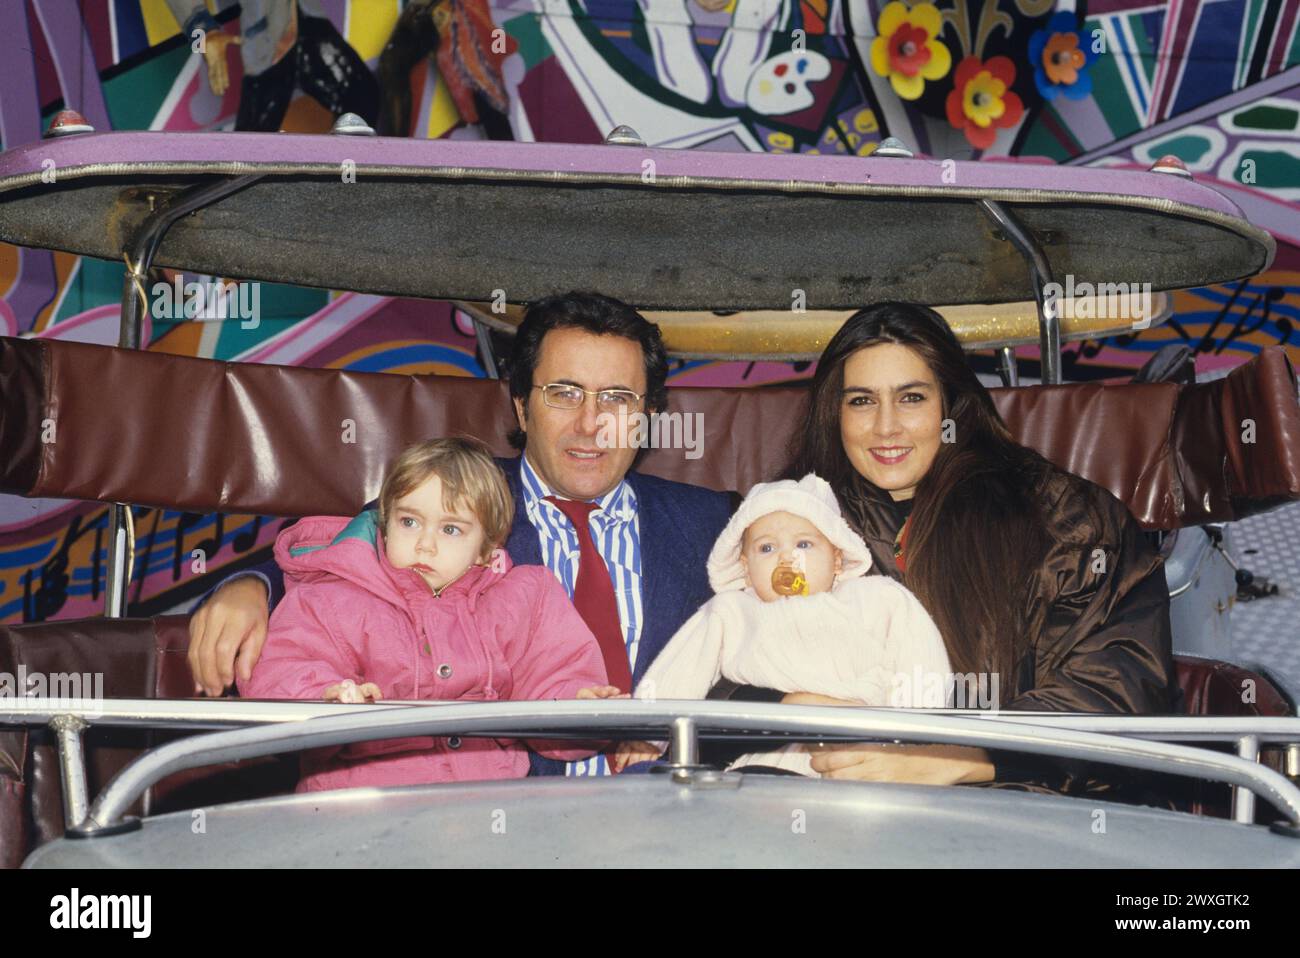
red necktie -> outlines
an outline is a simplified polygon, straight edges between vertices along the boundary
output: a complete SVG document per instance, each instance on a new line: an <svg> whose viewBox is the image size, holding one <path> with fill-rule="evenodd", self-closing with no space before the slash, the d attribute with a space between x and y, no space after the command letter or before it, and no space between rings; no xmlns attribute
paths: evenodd
<svg viewBox="0 0 1300 958"><path fill-rule="evenodd" d="M623 692L631 692L632 681L624 635L612 582L606 564L597 550L589 528L589 514L600 506L596 503L547 496L546 500L556 505L574 526L579 547L579 564L573 595L573 604L585 623L595 635L605 663L609 684L616 686Z"/></svg>

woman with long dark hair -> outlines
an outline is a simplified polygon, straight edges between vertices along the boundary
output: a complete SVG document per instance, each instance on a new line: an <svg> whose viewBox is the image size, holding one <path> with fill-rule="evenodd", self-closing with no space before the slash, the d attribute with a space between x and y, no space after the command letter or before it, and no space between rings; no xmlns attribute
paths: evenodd
<svg viewBox="0 0 1300 958"><path fill-rule="evenodd" d="M1123 504L1102 488L1058 468L1012 438L950 329L934 310L906 303L881 303L858 312L841 328L822 354L811 388L809 422L789 474L817 473L829 481L845 513L872 549L876 571L899 579L915 593L940 628L955 672L968 678L956 686L957 694L980 695L979 704L1007 709L1125 713L1171 713L1178 694L1171 649L1167 587L1160 560ZM947 783L1025 779L1022 769L1006 768L1002 756L973 748L851 745L820 750L813 767L837 777ZM1057 765L1041 784L1056 791L1086 786L1087 769ZM795 695L786 700L816 701L816 697Z"/></svg>

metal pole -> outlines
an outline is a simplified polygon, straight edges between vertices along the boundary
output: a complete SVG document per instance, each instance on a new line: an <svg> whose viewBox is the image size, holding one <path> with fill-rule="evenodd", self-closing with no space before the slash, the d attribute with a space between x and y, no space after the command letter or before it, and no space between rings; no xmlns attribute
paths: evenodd
<svg viewBox="0 0 1300 958"><path fill-rule="evenodd" d="M678 717L672 721L670 729L669 764L673 766L694 766L699 764L697 730L695 721L689 717Z"/></svg>
<svg viewBox="0 0 1300 958"><path fill-rule="evenodd" d="M1015 358L1014 347L1005 346L997 349L999 364L999 374L1005 386L1014 388L1019 385L1018 369Z"/></svg>
<svg viewBox="0 0 1300 958"><path fill-rule="evenodd" d="M483 358L483 366L489 378L499 379L500 375L493 350L489 330L474 314L469 314L475 328L476 338L480 353Z"/></svg>
<svg viewBox="0 0 1300 958"><path fill-rule="evenodd" d="M1046 295L1046 288L1052 281L1050 264L1042 250L1030 234L1000 202L980 199L979 204L989 218L1005 232L1009 240L1021 254L1028 265L1038 307L1040 326L1040 350L1042 369L1042 383L1059 385L1062 381L1061 366L1061 346L1059 312L1060 306L1059 297Z"/></svg>
<svg viewBox="0 0 1300 958"><path fill-rule="evenodd" d="M114 502L110 507L110 536L108 546L108 559L106 566L105 617L118 618L125 616L127 592L131 571L128 566L131 561L127 527L129 506Z"/></svg>
<svg viewBox="0 0 1300 958"><path fill-rule="evenodd" d="M126 252L128 265L124 286L119 342L121 348L139 349L143 315L148 304L145 282L162 239L173 225L184 216L204 208L241 190L263 178L263 174L247 174L189 188L173 196L151 213L140 226Z"/></svg>
<svg viewBox="0 0 1300 958"><path fill-rule="evenodd" d="M127 267L125 275L119 330L119 348L140 349L143 318L149 307L146 286L149 270L163 238L172 225L185 216L243 189L262 178L264 174L247 174L189 188L173 196L152 212L141 224L124 254ZM131 568L127 545L127 506L115 503L111 506L105 601L105 617L116 618L125 616Z"/></svg>
<svg viewBox="0 0 1300 958"><path fill-rule="evenodd" d="M89 727L85 721L74 715L62 714L50 719L49 726L56 735L59 754L65 817L65 828L70 829L79 825L86 819L89 807L82 737L84 730Z"/></svg>
<svg viewBox="0 0 1300 958"><path fill-rule="evenodd" d="M1251 791L1238 785L1233 787L1233 820L1239 823L1254 824L1256 795ZM1258 762L1260 753L1260 738L1256 735L1245 735L1238 739L1237 752L1240 758L1253 762Z"/></svg>

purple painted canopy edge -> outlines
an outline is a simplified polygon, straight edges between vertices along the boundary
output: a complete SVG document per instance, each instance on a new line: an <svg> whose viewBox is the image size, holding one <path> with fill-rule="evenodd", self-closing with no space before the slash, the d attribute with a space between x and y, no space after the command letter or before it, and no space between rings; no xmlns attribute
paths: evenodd
<svg viewBox="0 0 1300 958"><path fill-rule="evenodd" d="M470 168L525 172L641 176L645 159L653 160L656 178L687 176L726 180L937 188L944 185L945 160L723 152L598 145L437 140L299 134L114 132L82 135L24 145L0 154L0 191L10 179L42 172L45 160L54 160L56 170L106 164L341 164L349 159L360 168L371 166ZM1183 204L1242 219L1242 211L1231 200L1206 185L1169 175L1130 170L1084 169L1049 164L954 160L949 167L953 193L966 189L1069 191L1075 193L1122 194Z"/></svg>

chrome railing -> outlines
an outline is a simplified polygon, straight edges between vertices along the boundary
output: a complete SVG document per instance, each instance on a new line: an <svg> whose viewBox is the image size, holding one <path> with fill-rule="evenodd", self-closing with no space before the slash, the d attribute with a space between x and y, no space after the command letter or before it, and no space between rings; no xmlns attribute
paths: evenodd
<svg viewBox="0 0 1300 958"><path fill-rule="evenodd" d="M1273 743L1300 748L1300 718L1231 718L855 708L754 703L618 700L474 703L389 702L376 705L342 705L337 703L183 700L49 700L0 699L0 725L51 726L58 736L67 816L73 833L88 836L122 830L124 813L151 785L180 770L297 750L416 735L595 739L626 738L670 740L668 768L687 777L695 764L699 738L743 738L763 743L828 740L863 740L962 745L1109 764L1227 784L1235 788L1234 819L1252 823L1255 797L1264 798L1300 830L1300 790L1287 778L1257 763L1260 747ZM208 730L224 729L162 745L140 756L113 779L91 806L87 800L81 738L89 725ZM1234 744L1236 756L1179 743L1192 741Z"/></svg>

